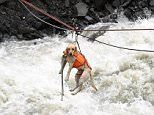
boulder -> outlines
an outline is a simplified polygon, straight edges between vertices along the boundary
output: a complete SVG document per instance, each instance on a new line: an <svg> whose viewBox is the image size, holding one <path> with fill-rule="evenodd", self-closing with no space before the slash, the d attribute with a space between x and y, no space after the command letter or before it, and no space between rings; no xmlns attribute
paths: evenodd
<svg viewBox="0 0 154 115"><path fill-rule="evenodd" d="M65 5L66 7L70 7L70 1L69 0L65 0Z"/></svg>
<svg viewBox="0 0 154 115"><path fill-rule="evenodd" d="M126 7L130 4L132 0L119 0L121 1L121 5L122 7Z"/></svg>
<svg viewBox="0 0 154 115"><path fill-rule="evenodd" d="M79 16L86 16L88 11L88 5L82 2L80 2L75 5L77 9L78 15Z"/></svg>
<svg viewBox="0 0 154 115"><path fill-rule="evenodd" d="M114 10L111 4L107 2L105 5L105 7L111 14L112 12L113 14Z"/></svg>
<svg viewBox="0 0 154 115"><path fill-rule="evenodd" d="M112 6L116 7L114 8L119 8L121 4L120 5L120 0L115 0L112 2Z"/></svg>
<svg viewBox="0 0 154 115"><path fill-rule="evenodd" d="M147 18L147 13L146 15L145 8L147 12L149 8L149 10L151 10L153 14L154 12L154 0L64 0L34 0L36 1L30 0L25 0L42 9L50 14L55 17L58 18L63 21L72 26L73 26L73 23L72 18L76 18L77 20L75 25L79 27L80 28L84 28L90 24L94 24L100 21L107 22L112 22L116 23L117 15L120 11L119 9L123 9L124 13L124 14L129 20L134 21L138 19L138 17L143 18ZM34 39L41 38L45 35L50 35L50 36L55 34L66 35L66 32L60 29L58 29L46 24L39 20L34 17L30 12L26 10L22 4L17 1L19 0L0 0L0 42L11 39L26 40L30 40ZM28 7L30 11L34 13L37 17L49 23L56 25L60 27L66 28L65 26L40 13L32 8ZM116 13L115 15L115 10L117 11Z"/></svg>
<svg viewBox="0 0 154 115"><path fill-rule="evenodd" d="M5 2L9 0L0 0L0 4L4 3Z"/></svg>
<svg viewBox="0 0 154 115"><path fill-rule="evenodd" d="M149 0L149 4L150 6L154 6L154 0Z"/></svg>
<svg viewBox="0 0 154 115"><path fill-rule="evenodd" d="M113 6L117 8L122 7L126 7L130 4L132 0L114 0L112 4Z"/></svg>
<svg viewBox="0 0 154 115"><path fill-rule="evenodd" d="M150 10L151 8L153 15L154 13L154 0L150 0L149 4Z"/></svg>
<svg viewBox="0 0 154 115"><path fill-rule="evenodd" d="M105 4L106 4L108 0L94 0L94 2L96 10L100 11L105 8Z"/></svg>

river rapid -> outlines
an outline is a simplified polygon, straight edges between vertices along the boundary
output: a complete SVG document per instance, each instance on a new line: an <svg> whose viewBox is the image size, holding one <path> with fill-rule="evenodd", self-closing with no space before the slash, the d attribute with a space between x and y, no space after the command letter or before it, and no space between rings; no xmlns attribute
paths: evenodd
<svg viewBox="0 0 154 115"><path fill-rule="evenodd" d="M0 115L153 115L154 113L154 53L139 52L113 48L96 42L89 42L87 39L80 36L78 38L82 52L87 58L93 69L94 80L98 90L97 92L92 89L88 83L85 84L84 88L81 92L74 96L69 92L70 88L74 87L75 83L74 79L75 69L71 72L70 80L66 83L64 81L64 94L63 101L61 101L61 77L58 73L60 68L60 58L68 43L74 41L71 34L64 38L58 36L50 37L49 36L44 38L31 41L7 41L0 44ZM131 48L150 50L154 50L154 31L135 31L131 32L107 32L96 39L111 44ZM118 24L111 25L110 29L137 28L154 28L154 18L146 20L140 20L134 23L129 22L121 19ZM99 23L88 27L89 28L94 29L105 25L100 23ZM64 71L64 77L68 68L68 64ZM93 34L89 32L83 34L88 35Z"/></svg>

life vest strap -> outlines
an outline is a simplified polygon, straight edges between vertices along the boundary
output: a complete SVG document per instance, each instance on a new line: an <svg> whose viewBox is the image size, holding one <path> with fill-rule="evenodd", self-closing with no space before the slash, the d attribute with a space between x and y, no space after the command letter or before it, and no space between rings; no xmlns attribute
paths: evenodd
<svg viewBox="0 0 154 115"><path fill-rule="evenodd" d="M84 69L79 69L76 74L76 77L81 77L82 73L83 73Z"/></svg>
<svg viewBox="0 0 154 115"><path fill-rule="evenodd" d="M92 70L91 66L90 65L85 57L81 52L75 51L74 54L75 59L76 58L73 65L74 68L77 68L84 65L84 64L88 64L86 65ZM66 56L68 53L66 49L64 52L63 50L63 54Z"/></svg>

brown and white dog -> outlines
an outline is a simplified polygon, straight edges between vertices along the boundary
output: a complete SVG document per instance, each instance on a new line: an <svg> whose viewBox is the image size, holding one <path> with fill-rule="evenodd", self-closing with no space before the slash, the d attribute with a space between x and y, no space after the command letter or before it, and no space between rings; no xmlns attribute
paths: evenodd
<svg viewBox="0 0 154 115"><path fill-rule="evenodd" d="M61 73L64 68L66 63L68 62L69 64L69 68L67 74L65 78L65 81L68 81L69 79L70 73L72 69L72 68L76 68L78 70L75 76L76 86L74 89L70 90L72 93L70 94L74 95L81 91L82 89L83 83L88 80L89 76L90 77L91 85L97 92L97 89L94 83L92 74L91 73L92 70L90 66L85 57L81 52L77 51L77 48L75 44L74 43L70 43L67 47L65 51L63 52L64 54L61 62L62 64L61 69L59 73Z"/></svg>

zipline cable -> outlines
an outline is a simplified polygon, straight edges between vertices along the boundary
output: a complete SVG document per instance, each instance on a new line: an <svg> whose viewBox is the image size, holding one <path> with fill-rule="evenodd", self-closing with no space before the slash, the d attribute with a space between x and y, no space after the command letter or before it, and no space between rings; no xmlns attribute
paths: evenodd
<svg viewBox="0 0 154 115"><path fill-rule="evenodd" d="M80 53L81 51L81 50L78 40L78 33L76 31L75 36L75 40L78 46Z"/></svg>
<svg viewBox="0 0 154 115"><path fill-rule="evenodd" d="M75 29L64 22L44 11L45 11L37 7L29 2L28 2L24 0L18 0L19 2L22 3L22 6L24 3L31 7L34 8L35 10L45 15L46 16L58 22L61 24L67 27L67 28L69 28L69 29L65 29L65 30L74 30ZM60 28L60 27L54 25L57 28L57 27ZM32 12L29 9L28 11ZM26 6L24 5L24 7ZM34 16L34 15L33 15ZM36 16L35 16L36 17ZM44 21L43 21L44 22ZM52 25L53 26L53 25ZM61 29L62 29L62 28ZM64 28L63 29L64 29Z"/></svg>
<svg viewBox="0 0 154 115"><path fill-rule="evenodd" d="M57 18L44 11L44 10L37 7L29 2L28 2L24 0L18 0L19 2L23 4L26 9L38 19L38 17L31 12L27 7L25 7L24 3L33 8L37 11L41 13L54 20L67 27L68 28L70 29L61 28L57 26L56 26L44 21L45 20L42 21L42 18L41 21L43 22L52 26L56 28L58 28L64 30L72 30L77 32L90 31L154 31L154 29L143 29L145 28L141 29L86 29L88 30L80 29L76 29L73 27L69 25Z"/></svg>
<svg viewBox="0 0 154 115"><path fill-rule="evenodd" d="M115 45L114 45L100 41L95 39L94 41L95 41L102 44L112 47L120 49L130 50L134 51L147 52L154 52L154 50L144 50L131 48L123 47ZM90 37L79 34L77 35L79 35L86 38L91 39Z"/></svg>
<svg viewBox="0 0 154 115"><path fill-rule="evenodd" d="M89 29L85 30L77 29L69 25L55 17L49 14L43 10L26 1L24 0L18 0L32 15L41 21L52 26L53 27L64 30L72 30L76 32L78 36L79 35L83 37L85 37L90 39L92 38L79 34L78 33L78 32L89 31L141 31L145 30L143 31L148 30L148 31L152 30L153 31L154 29L108 29L92 30ZM61 27L56 26L49 23L41 19L31 12L25 5L26 4L38 11L43 14L56 21L69 28L69 29L61 28ZM129 48L118 46L106 43L95 39L94 41L95 41L102 44L113 47L121 49L131 50L135 51L150 52L154 52L153 50L144 50ZM76 38L75 38L81 52L81 50L78 42L77 39L77 35L76 37Z"/></svg>
<svg viewBox="0 0 154 115"><path fill-rule="evenodd" d="M44 23L49 25L55 28L60 29L66 31L68 31L68 29L57 26L43 20L37 16L32 12L29 10L31 9L27 9L29 8L22 2L20 1L22 0L18 0L25 8L29 13L37 19Z"/></svg>
<svg viewBox="0 0 154 115"><path fill-rule="evenodd" d="M77 32L90 31L154 31L154 29L146 29L142 28L144 29L99 29L101 30L97 29L99 30L95 29L97 30L93 29L89 29L85 30L81 29L82 30L76 30Z"/></svg>

